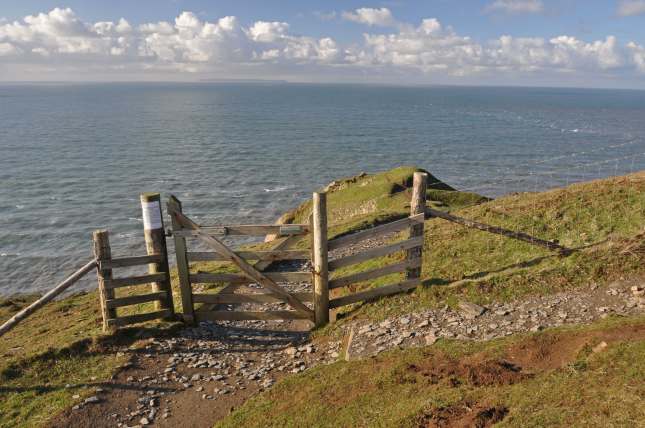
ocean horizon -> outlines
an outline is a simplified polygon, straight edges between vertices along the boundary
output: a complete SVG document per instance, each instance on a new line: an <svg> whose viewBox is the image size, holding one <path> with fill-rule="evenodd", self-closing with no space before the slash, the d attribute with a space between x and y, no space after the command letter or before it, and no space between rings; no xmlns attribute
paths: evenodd
<svg viewBox="0 0 645 428"><path fill-rule="evenodd" d="M150 190L178 196L194 219L210 223L272 222L331 181L363 172L372 173L403 165L422 167L452 187L493 197L513 192L531 192L645 169L645 98L641 90L481 86L414 86L256 82L146 83L1 83L0 122L3 126L0 144L0 295L46 291L91 256L91 231L101 228L109 228L114 255L144 254L139 194ZM96 286L91 274L76 289Z"/></svg>

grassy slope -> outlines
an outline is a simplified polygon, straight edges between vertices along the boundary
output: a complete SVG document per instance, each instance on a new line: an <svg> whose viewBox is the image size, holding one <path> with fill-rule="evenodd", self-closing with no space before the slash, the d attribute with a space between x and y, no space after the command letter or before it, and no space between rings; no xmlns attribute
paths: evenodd
<svg viewBox="0 0 645 428"><path fill-rule="evenodd" d="M431 420L433 415L450 415L468 408L504 407L509 411L499 426L635 426L645 422L645 412L642 402L645 392L645 317L630 319L608 319L591 326L573 327L479 343L450 341L441 341L431 347L388 352L373 358L321 366L288 378L245 404L216 426L220 427L291 426L388 426L395 427L418 426L424 417ZM554 364L549 358L526 362L521 373L498 371L492 362L506 361L526 346L540 349L546 355L564 359L564 364ZM604 352L596 354L590 350L604 339L610 344ZM616 332L630 332L629 337L622 337Z"/></svg>
<svg viewBox="0 0 645 428"><path fill-rule="evenodd" d="M5 427L42 425L53 415L78 402L72 396L78 394L83 397L91 395L94 387L107 380L126 360L125 356L117 354L113 345L127 346L135 342L141 333L135 329L125 329L114 335L104 335L101 331L101 320L97 293L92 292L69 297L47 305L0 339L0 426ZM0 322L4 322L34 297L17 297L0 302ZM118 314L126 315L135 311L146 312L152 310L151 303L128 308ZM158 328L167 329L171 324L151 322L145 326L153 331L159 332Z"/></svg>
<svg viewBox="0 0 645 428"><path fill-rule="evenodd" d="M452 305L462 298L481 303L514 299L525 295L550 293L592 282L604 283L627 275L645 272L645 252L642 244L645 220L645 173L641 173L574 185L542 193L518 194L450 211L457 215L482 222L526 232L544 239L556 239L568 247L579 249L567 257L560 257L538 247L489 233L466 228L440 219L428 219L426 223L422 278L425 286L410 294L391 297L366 305L356 305L345 310L353 316L365 316L378 320L390 315L407 312L446 303ZM338 276L375 267L400 259L404 255L400 254L354 266L337 273ZM394 282L400 277L393 275L370 283L354 285L353 290ZM350 222L337 225L336 232L355 226ZM404 199L410 195L407 191L401 193Z"/></svg>
<svg viewBox="0 0 645 428"><path fill-rule="evenodd" d="M542 194L515 195L489 202L476 195L451 191L444 185L436 185L427 192L431 205L471 218L532 233L542 238L555 239L572 246L607 241L603 244L564 259L546 258L550 254L529 245L471 230L439 220L427 220L423 276L426 284L448 284L465 279L454 287L425 287L410 294L395 296L362 306L347 307L347 315L378 319L394 313L399 313L447 302L452 305L461 296L474 300L508 299L528 293L546 293L592 281L605 282L619 275L642 271L643 248L621 254L621 249L629 247L645 223L645 173L579 185ZM137 330L126 330L116 336L103 336L100 332L100 317L96 293L90 293L69 298L47 306L0 340L0 426L29 426L41 423L50 415L74 403L73 393L90 394L90 387L65 389L66 384L91 384L108 378L124 360L111 352L105 352L113 341L128 344L136 340ZM409 186L414 168L403 167L373 176L355 177L338 182L329 193L328 202L332 237L407 215L410 195ZM306 222L311 208L308 202L284 217L293 222ZM8 318L26 302L0 303L0 322ZM392 277L370 284L359 284L358 288L396 280ZM318 334L333 333L342 323L342 319L337 325L324 330ZM371 262L374 268L396 257ZM365 269L368 265L357 265L347 272ZM146 327L155 330L157 323L148 323ZM141 305L134 310L147 310L149 306Z"/></svg>
<svg viewBox="0 0 645 428"><path fill-rule="evenodd" d="M645 173L580 184L544 193L514 195L475 205L463 202L453 213L472 219L530 233L545 239L555 239L572 248L580 248L572 256L561 258L534 246L466 228L438 219L426 220L426 231L423 276L425 286L411 293L384 298L368 304L346 307L346 318L316 333L321 336L337 334L346 320L361 317L374 320L442 304L453 304L462 299L483 302L511 300L529 294L546 294L594 282L602 284L624 276L641 275L645 272L643 237L645 218ZM418 414L456 405L461 406L483 400L491 404L502 403L511 410L502 423L514 426L577 425L594 426L629 425L634 421L645 421L642 409L645 344L642 334L639 340L624 340L600 355L590 355L587 347L564 367L539 373L533 378L515 384L482 387L429 385L417 380L400 383L401 367L422 361L437 350L462 359L475 352L497 352L525 339L517 336L487 344L466 344L446 341L428 349L391 352L374 359L351 363L341 362L290 378L241 407L219 426L253 426L269 424L279 426L412 426L419 423ZM378 218L368 213L347 219L335 214L331 208L332 234L340 234L378 222ZM644 326L645 320L641 319L604 321L592 327L561 329L565 335L587 330L603 331L622 323ZM390 211L405 215L409 190L388 196ZM372 268L400 259L400 255L366 263L341 271L339 275ZM396 275L356 286L356 290L395 281ZM533 334L538 339L552 333ZM449 201L452 192L443 192Z"/></svg>

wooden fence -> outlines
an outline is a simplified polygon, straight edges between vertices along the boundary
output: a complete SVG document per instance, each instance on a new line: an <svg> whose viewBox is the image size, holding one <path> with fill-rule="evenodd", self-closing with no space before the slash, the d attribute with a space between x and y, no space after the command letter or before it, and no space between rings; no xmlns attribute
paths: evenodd
<svg viewBox="0 0 645 428"><path fill-rule="evenodd" d="M421 250L415 253L415 257L373 269L335 278L329 281L329 289L332 290L346 287L352 284L362 282L397 273L406 273L406 279L401 282L383 286L331 299L328 306L332 309L366 300L401 292L417 287L420 283L420 277L410 273L421 267L422 259L423 237L419 236L407 239L403 241L374 248L337 259L328 263L331 273L345 267L399 252L413 250ZM424 217L423 213L351 235L329 241L330 250L338 249L361 242L366 239L382 237L411 228L423 223Z"/></svg>
<svg viewBox="0 0 645 428"><path fill-rule="evenodd" d="M313 320L313 311L303 303L312 301L312 293L290 293L277 283L282 282L297 282L312 281L312 272L292 271L267 271L272 262L284 260L310 260L310 250L286 250L280 246L271 250L234 250L219 239L224 236L257 236L274 235L283 238L305 237L310 234L311 226L307 224L269 225L232 225L200 226L184 214L181 202L176 197L170 196L167 207L172 221L178 273L184 320L190 323L207 320L214 321L227 320L231 321L246 320L303 319ZM218 304L268 303L281 302L289 304L293 310L267 311L233 311L217 309ZM214 261L227 262L238 269L240 273L215 273L191 271L194 262ZM196 284L226 284L218 293L195 292ZM187 240L198 240L210 247L214 251L188 251ZM261 289L248 287L253 283L259 285Z"/></svg>
<svg viewBox="0 0 645 428"><path fill-rule="evenodd" d="M160 195L156 193L145 193L140 196L147 255L112 258L108 231L104 230L95 231L93 235L94 253L97 265L97 275L100 301L103 320L103 329L107 330L111 327L116 327L158 319L174 319L174 308L165 237L160 201ZM123 316L118 316L116 309L154 301L154 311ZM149 268L147 274L114 278L114 269L145 265ZM139 287L151 283L152 292L144 294L134 294L116 298L116 290L128 287Z"/></svg>
<svg viewBox="0 0 645 428"><path fill-rule="evenodd" d="M414 174L409 217L328 241L326 193L314 193L312 214L308 224L264 225L228 225L200 226L183 214L181 202L172 195L168 201L168 212L172 220L172 234L174 239L183 319L189 323L204 320L242 320L307 319L319 326L326 324L339 307L413 289L419 285L424 247L424 218L436 217L468 227L522 241L568 255L573 251L553 241L546 241L527 234L477 222L426 207L427 174L419 172ZM0 326L0 337L96 267L104 329L157 319L174 319L173 298L170 281L166 236L158 192L141 194L141 204L147 255L112 258L108 232L104 230L95 231L93 236L95 257L54 288ZM217 238L225 236L267 236L278 237L270 250L233 250ZM410 231L406 239L329 260L329 252L358 244L367 239L388 237L406 230ZM346 267L405 251L405 259L388 265L339 277L333 274ZM404 281L339 296L338 291L351 285L398 273L406 273ZM285 302L294 310L264 311L228 311L213 309L217 305ZM236 266L241 273L191 272L191 264L209 261L229 262ZM266 271L273 263L285 260L311 261L312 271ZM155 301L154 312L118 316L116 309ZM277 283L312 281L312 292L290 293ZM114 269L148 265L148 274L114 278ZM133 294L117 297L116 290L151 284L152 292L144 294ZM194 292L194 284L227 284L217 294ZM214 251L187 251L187 241L191 239L198 239ZM310 250L289 249L296 242L308 236L310 240ZM304 304L313 302L313 310ZM248 286L257 283L261 289ZM195 304L201 305L196 311Z"/></svg>
<svg viewBox="0 0 645 428"><path fill-rule="evenodd" d="M167 207L172 223L183 318L184 322L295 319L311 320L319 327L328 323L340 307L410 290L420 285L424 243L424 218L436 217L488 232L503 235L564 253L570 251L556 243L535 238L525 234L475 222L426 207L427 174L418 172L414 175L409 217L347 235L328 240L327 202L325 193L314 193L312 214L307 224L263 225L199 225L184 214L181 202L174 196L170 196ZM115 259L111 258L107 231L97 231L94 236L101 303L105 328L160 318L172 318L173 310L165 236L158 194L142 194L141 199L148 255ZM231 249L222 237L277 236L272 249ZM343 269L372 260L404 252L405 256L384 266L343 275ZM405 274L405 278L394 283L347 293L341 292L358 283L363 283L393 274ZM262 304L266 303L286 303L292 310L223 310L220 305ZM116 317L117 308L152 301L157 302L155 312ZM312 271L295 271L271 270L273 263L286 260L311 261ZM153 283L152 293L116 298L114 292L116 288ZM380 246L359 251L346 251L347 255L330 260L329 253L355 246L366 240L375 238L384 242ZM124 278L113 278L113 268L149 265L149 274ZM236 272L205 272L198 269L201 262L223 262L236 267ZM279 283L312 282L312 292L290 292ZM199 241L212 251L188 251L188 241ZM195 286L213 284L222 286L216 293L198 291ZM304 239L310 239L310 250L292 249L293 244ZM403 238L398 242L391 242L395 236ZM306 305L313 303L313 309Z"/></svg>
<svg viewBox="0 0 645 428"><path fill-rule="evenodd" d="M113 258L111 256L108 231L100 230L93 233L97 269L98 287L103 319L103 329L107 330L111 327L118 327L136 323L158 319L171 319L174 315L169 272L159 272L157 268L150 268L156 272L140 275L114 278L114 269L136 266L164 264L164 257L160 254ZM119 316L116 309L148 302L155 302L155 311L124 316ZM134 294L121 297L116 296L117 290L122 290L128 287L138 287L154 283L152 292L144 294Z"/></svg>

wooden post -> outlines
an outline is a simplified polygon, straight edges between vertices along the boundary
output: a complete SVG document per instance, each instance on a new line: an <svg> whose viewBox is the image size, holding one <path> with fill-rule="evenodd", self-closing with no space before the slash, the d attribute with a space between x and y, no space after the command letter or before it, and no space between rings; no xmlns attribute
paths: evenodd
<svg viewBox="0 0 645 428"><path fill-rule="evenodd" d="M106 268L102 262L111 260L111 250L109 240L109 234L107 230L95 230L93 234L94 253L97 265L97 273L98 285L101 309L103 320L103 331L107 332L109 329L108 321L116 318L116 308L109 309L107 306L107 301L115 298L115 294L114 289L107 289L104 281L112 279L112 268Z"/></svg>
<svg viewBox="0 0 645 428"><path fill-rule="evenodd" d="M67 289L95 267L97 262L93 259L92 259L54 288L45 294L40 298L25 308L20 311L7 321L0 326L0 337L15 327L20 322L28 317Z"/></svg>
<svg viewBox="0 0 645 428"><path fill-rule="evenodd" d="M313 194L313 260L314 312L315 326L319 327L323 326L329 322L329 303L328 274L328 257L327 214L326 193L319 193L317 192Z"/></svg>
<svg viewBox="0 0 645 428"><path fill-rule="evenodd" d="M425 213L426 205L426 194L428 174L420 172L415 172L413 176L413 188L410 207L410 216ZM423 245L420 246L409 250L408 249L406 257L408 261L411 261L423 257ZM409 238L420 237L424 237L424 224L422 221L420 224L411 226L409 232ZM407 269L406 279L417 279L421 277L421 267Z"/></svg>
<svg viewBox="0 0 645 428"><path fill-rule="evenodd" d="M161 255L161 262L147 264L149 273L166 273L165 280L153 283L152 288L152 292L165 292L166 298L160 301L155 301L155 310L170 309L172 319L174 315L174 308L169 269L167 249L161 206L160 193L142 193L140 197L144 227L144 236L148 255Z"/></svg>
<svg viewBox="0 0 645 428"><path fill-rule="evenodd" d="M176 257L182 307L183 318L186 323L190 324L194 323L194 310L192 298L192 289L189 276L189 265L187 255L186 238L173 234ZM174 195L170 195L168 202L168 208L171 218L173 231L177 231L182 229L181 223L177 219L172 213L174 211L182 212L182 208L181 201L177 199Z"/></svg>

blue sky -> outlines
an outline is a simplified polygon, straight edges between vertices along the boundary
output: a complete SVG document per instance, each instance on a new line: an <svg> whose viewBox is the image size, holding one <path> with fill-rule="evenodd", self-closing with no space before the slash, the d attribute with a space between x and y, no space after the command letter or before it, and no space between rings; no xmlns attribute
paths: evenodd
<svg viewBox="0 0 645 428"><path fill-rule="evenodd" d="M399 83L502 84L622 87L645 87L645 0L589 1L512 0L324 1L259 1L147 0L77 1L0 1L0 80L189 80L239 78L262 78L310 81L372 81L376 83Z"/></svg>

